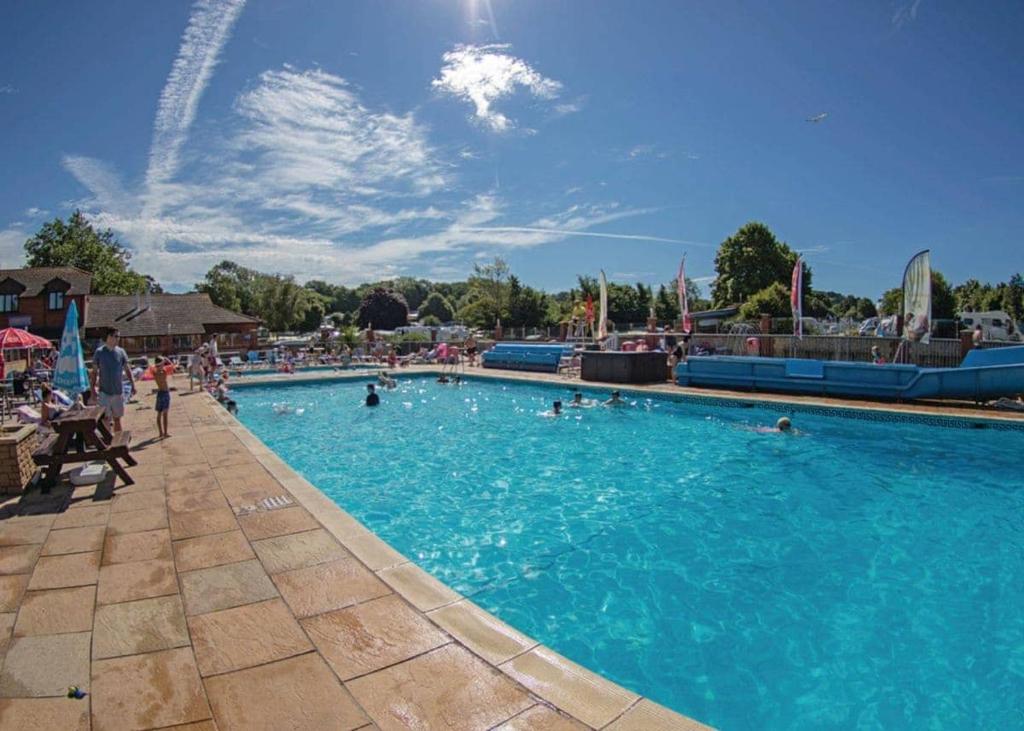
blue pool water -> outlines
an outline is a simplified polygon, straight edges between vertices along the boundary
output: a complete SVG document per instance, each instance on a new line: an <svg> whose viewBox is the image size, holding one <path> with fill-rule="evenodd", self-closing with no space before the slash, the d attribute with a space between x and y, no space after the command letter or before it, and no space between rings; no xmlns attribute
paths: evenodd
<svg viewBox="0 0 1024 731"><path fill-rule="evenodd" d="M886 728L1024 728L1024 433L831 417L796 411L792 416L799 435L757 433L755 426L772 424L782 411L631 398L629 408L572 410L557 420L538 415L566 388L482 381L447 387L424 378L405 380L374 410L363 408L364 382L245 387L237 391L241 420L306 478L419 565L509 623L571 658L652 699L722 729ZM273 405L284 401L303 413L276 414Z"/></svg>

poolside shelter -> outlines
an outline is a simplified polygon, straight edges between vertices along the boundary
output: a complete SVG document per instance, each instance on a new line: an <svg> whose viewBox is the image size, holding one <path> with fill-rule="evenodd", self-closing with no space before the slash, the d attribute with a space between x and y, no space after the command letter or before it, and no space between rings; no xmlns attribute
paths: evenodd
<svg viewBox="0 0 1024 731"><path fill-rule="evenodd" d="M217 335L220 350L238 350L256 347L259 320L215 305L206 293L187 293L183 294L156 294L133 296L93 296L89 298L89 307L85 320L85 337L93 346L102 336L105 328L114 327L121 331L121 346L131 355L187 352L210 340L211 336Z"/></svg>

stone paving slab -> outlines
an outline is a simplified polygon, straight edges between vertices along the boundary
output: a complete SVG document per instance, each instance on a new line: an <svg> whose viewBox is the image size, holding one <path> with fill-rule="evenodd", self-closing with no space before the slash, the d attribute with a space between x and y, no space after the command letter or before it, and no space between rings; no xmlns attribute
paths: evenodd
<svg viewBox="0 0 1024 731"><path fill-rule="evenodd" d="M705 728L575 666L483 611L413 564L305 481L205 394L177 391L172 397L169 440L156 440L151 396L144 385L140 400L130 405L125 418L133 432L134 486L59 487L46 497L35 493L0 504L0 728L32 729L225 731L259 729L545 729L575 731L613 724L618 730ZM283 496L291 506L272 510L259 508L259 499ZM80 701L64 697L68 686L78 685L90 694Z"/></svg>

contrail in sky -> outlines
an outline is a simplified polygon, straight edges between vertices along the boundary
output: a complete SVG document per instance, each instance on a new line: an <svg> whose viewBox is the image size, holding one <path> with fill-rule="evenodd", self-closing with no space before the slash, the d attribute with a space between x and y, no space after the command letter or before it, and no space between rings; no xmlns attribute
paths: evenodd
<svg viewBox="0 0 1024 731"><path fill-rule="evenodd" d="M194 6L177 55L158 103L146 177L147 189L151 195L155 188L172 177L178 169L180 151L187 139L190 127L195 118L200 99L210 80L219 55L230 36L232 28L244 6L246 0L199 0Z"/></svg>

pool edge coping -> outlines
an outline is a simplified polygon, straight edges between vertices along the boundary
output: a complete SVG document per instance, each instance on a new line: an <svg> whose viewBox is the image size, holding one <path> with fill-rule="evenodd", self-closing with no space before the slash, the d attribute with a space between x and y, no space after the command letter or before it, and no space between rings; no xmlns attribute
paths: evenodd
<svg viewBox="0 0 1024 731"><path fill-rule="evenodd" d="M210 394L203 394L217 406L216 412L222 424L230 429L251 454L352 556L418 611L423 616L492 668L565 714L592 728L613 731L671 731L710 731L711 727L659 704L567 658L511 626L440 581L391 546L308 481L227 410L219 406ZM504 640L524 647L514 652L496 653L485 646ZM459 608L471 616L463 624L444 617ZM295 380L286 378L263 378L256 386ZM365 376L339 374L326 380L351 380ZM475 635L480 633L492 635L486 641ZM323 375L300 380L323 380ZM417 370L425 375L437 370Z"/></svg>

